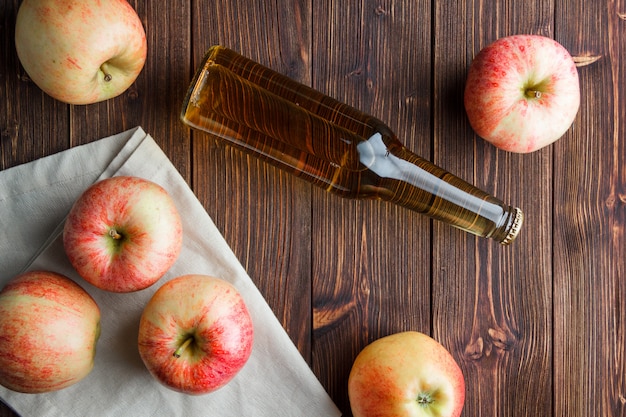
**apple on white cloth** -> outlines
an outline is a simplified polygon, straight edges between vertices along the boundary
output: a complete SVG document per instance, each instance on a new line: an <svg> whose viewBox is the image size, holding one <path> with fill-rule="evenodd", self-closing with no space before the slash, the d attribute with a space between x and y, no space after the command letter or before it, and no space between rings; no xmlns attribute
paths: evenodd
<svg viewBox="0 0 626 417"><path fill-rule="evenodd" d="M33 394L61 390L77 383L87 376L93 368L97 342L100 334L100 310L94 299L81 287L65 276L47 271L31 271L19 275L6 284L0 292L0 367L0 385L15 391Z"/></svg>
<svg viewBox="0 0 626 417"><path fill-rule="evenodd" d="M176 204L164 188L154 182L134 176L118 176L98 181L85 190L73 205L64 225L63 236L64 247L68 258L80 276L93 285L103 290L121 293L142 290L156 283L171 267L178 258L182 247L183 234L182 223Z"/></svg>
<svg viewBox="0 0 626 417"><path fill-rule="evenodd" d="M540 149L560 139L574 122L580 103L579 77L574 60L566 49L553 39L537 35L514 35L501 38L481 50L471 63L464 92L464 103L470 125L479 136L502 150L519 153L529 153Z"/></svg>
<svg viewBox="0 0 626 417"><path fill-rule="evenodd" d="M245 302L236 288L224 279L198 274L189 274L172 279L159 288L144 308L139 327L138 345L141 358L152 375L159 381L173 390L192 395L208 394L227 385L246 364L252 351L254 335L253 324Z"/></svg>
<svg viewBox="0 0 626 417"><path fill-rule="evenodd" d="M331 417L341 414L311 370L193 192L154 140L140 128L131 130L0 172L0 264L0 285L24 269L53 270L81 283L102 309L101 332L93 370L79 383L59 391L36 395L19 393L0 387L0 398L21 415L45 417L126 416L140 417L201 416L209 413L223 417L257 416L262 417L290 417L294 416ZM162 279L163 284L177 276L192 273L208 274L227 280L240 292L254 321L254 345L250 358L238 374L223 388L204 396L189 396L170 390L152 377L143 363L137 348L139 324L142 311L159 285L153 285L141 291L120 294L101 290L85 282L73 269L65 254L61 237L64 219L76 199L91 184L101 179L124 175L146 178L164 187L176 202L182 217L184 234L182 251L177 261Z"/></svg>
<svg viewBox="0 0 626 417"><path fill-rule="evenodd" d="M119 95L129 88L142 70L146 59L147 45L145 32L137 13L126 0L24 0L20 6L16 19L15 34L15 44L19 60L32 81L45 92L58 100L71 104L89 104L109 99Z"/></svg>

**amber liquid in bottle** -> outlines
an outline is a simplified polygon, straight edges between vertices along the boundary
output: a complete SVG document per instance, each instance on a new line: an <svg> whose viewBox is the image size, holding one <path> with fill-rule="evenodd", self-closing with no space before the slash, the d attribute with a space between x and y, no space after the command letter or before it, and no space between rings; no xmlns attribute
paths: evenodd
<svg viewBox="0 0 626 417"><path fill-rule="evenodd" d="M347 198L366 198L390 201L479 236L491 238L503 244L509 244L517 235L523 221L522 210L510 206L409 151L383 122L221 46L210 48L195 76L184 102L181 117L184 123L191 127L214 135L234 146L331 192Z"/></svg>

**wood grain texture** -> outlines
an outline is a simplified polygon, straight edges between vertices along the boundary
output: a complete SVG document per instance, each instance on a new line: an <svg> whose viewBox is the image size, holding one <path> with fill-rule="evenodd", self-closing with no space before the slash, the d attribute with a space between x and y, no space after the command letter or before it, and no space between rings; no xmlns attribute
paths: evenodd
<svg viewBox="0 0 626 417"><path fill-rule="evenodd" d="M194 175L193 181L197 195L234 251L305 358L310 362L311 346L311 222L310 185L251 157L247 156L204 134L193 132ZM219 43L304 83L310 81L310 69L308 62L310 43L310 6L301 2L251 2L244 5L229 1L211 3L199 1L194 3L191 23L193 44L193 61L196 67L210 46Z"/></svg>
<svg viewBox="0 0 626 417"><path fill-rule="evenodd" d="M314 336L313 369L342 410L349 410L347 395L347 379L353 359L367 343L387 334L410 329L430 332L430 222L419 215L386 203L375 201L347 201L314 189L313 197L313 264ZM407 146L419 153L428 155L430 151L430 28L417 22L430 21L430 1L397 2L347 1L340 7L333 1L314 2L313 34L315 46L312 57L314 88L379 118L390 126Z"/></svg>
<svg viewBox="0 0 626 417"><path fill-rule="evenodd" d="M626 283L624 231L626 227L626 172L625 115L626 56L623 40L626 34L625 1L597 1L584 6L559 0L557 10L557 36L574 55L601 57L596 63L579 68L583 98L579 115L567 139L555 144L554 211L554 308L555 338L554 359L555 395L555 416L563 416L579 413L583 415L626 416L626 308Z"/></svg>
<svg viewBox="0 0 626 417"><path fill-rule="evenodd" d="M1 54L2 68L0 72L0 95L2 102L0 106L1 125L0 130L0 169L5 169L67 148L69 143L68 121L69 117L69 106L53 99L36 88L32 88L32 83L20 64L14 47L15 20L19 4L18 0L8 0L0 3L0 22L3 33Z"/></svg>
<svg viewBox="0 0 626 417"><path fill-rule="evenodd" d="M547 148L529 155L515 155L500 151L473 134L466 120L463 105L463 90L468 66L479 50L500 37L518 33L534 33L549 36L553 21L553 4L548 1L523 2L503 1L496 2L464 1L451 6L448 2L438 2L435 23L437 30L434 62L435 116L435 147L434 160L440 165L524 211L526 219L522 233L511 247L501 247L493 242L477 239L439 225L435 226L433 244L433 335L449 348L460 364L472 393L466 397L465 415L548 415L552 407L552 374L544 371L551 368L552 329L551 316L551 267L548 255L551 249L551 149Z"/></svg>
<svg viewBox="0 0 626 417"><path fill-rule="evenodd" d="M146 29L149 48L145 69L131 88L116 99L88 106L70 106L51 99L33 84L19 64L13 42L18 0L0 1L0 166L1 170L140 125L151 134L186 179L304 357L346 417L351 415L347 393L347 378L354 358L366 344L387 334L410 329L428 333L448 348L463 369L467 386L464 416L626 416L626 279L624 230L626 226L626 89L626 2L622 0L454 0L345 0L253 0L245 3L232 0L173 0L166 3L132 1ZM523 208L527 219L520 236L509 248L479 239L386 202L344 200L233 149L213 137L186 129L179 120L180 107L192 76L207 48L219 43L383 120L411 150L509 203ZM573 126L558 143L529 155L517 155L499 151L475 135L467 122L461 97L469 64L480 49L498 38L515 33L532 33L553 37L580 59L582 106ZM15 416L7 407L0 406L0 417Z"/></svg>

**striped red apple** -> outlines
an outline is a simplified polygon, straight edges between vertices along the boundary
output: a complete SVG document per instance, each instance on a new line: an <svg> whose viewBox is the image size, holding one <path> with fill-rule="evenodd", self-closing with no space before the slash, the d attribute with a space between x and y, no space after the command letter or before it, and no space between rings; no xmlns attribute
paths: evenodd
<svg viewBox="0 0 626 417"><path fill-rule="evenodd" d="M560 139L573 123L580 105L579 77L574 60L563 46L551 38L535 35L516 35L502 38L482 49L472 61L468 74L464 95L464 103L470 124L478 135L498 148L515 153L529 153L542 148Z"/></svg>
<svg viewBox="0 0 626 417"><path fill-rule="evenodd" d="M394 334L378 339L368 345L359 353L354 362L348 380L348 390L350 406L354 417L459 417L463 408L465 396L465 384L463 375L458 365L450 353L439 343L423 333L411 331Z"/></svg>
<svg viewBox="0 0 626 417"><path fill-rule="evenodd" d="M156 183L142 178L129 176L117 176L97 182L87 189L72 206L63 230L63 244L69 260L80 276L95 287L108 291L121 293L142 290L154 284L173 266L181 251L183 235L182 222L175 203L165 189Z"/></svg>
<svg viewBox="0 0 626 417"><path fill-rule="evenodd" d="M100 310L93 298L81 287L69 278L56 273L44 271L31 271L18 276L7 283L0 293L0 384L14 391L26 393L42 393L60 390L75 384L87 376L93 368L96 345L100 332Z"/></svg>
<svg viewBox="0 0 626 417"><path fill-rule="evenodd" d="M212 392L228 384L246 364L252 352L254 333L252 321L245 302L238 290L230 283L222 279L204 275L185 275L170 280L158 289L146 306L140 320L138 343L139 353L145 365L155 379L170 389L192 395L198 395Z"/></svg>

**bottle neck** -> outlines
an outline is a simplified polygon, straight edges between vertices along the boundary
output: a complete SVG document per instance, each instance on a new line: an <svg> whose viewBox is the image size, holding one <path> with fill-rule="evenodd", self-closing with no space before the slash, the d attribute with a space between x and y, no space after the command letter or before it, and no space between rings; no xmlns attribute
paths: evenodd
<svg viewBox="0 0 626 417"><path fill-rule="evenodd" d="M509 206L492 196L409 151L394 137L375 132L367 141L362 142L357 146L362 164L375 174L374 179L363 186L365 192L423 214L479 236L492 238L503 244L508 244L516 237L523 219L521 210Z"/></svg>

